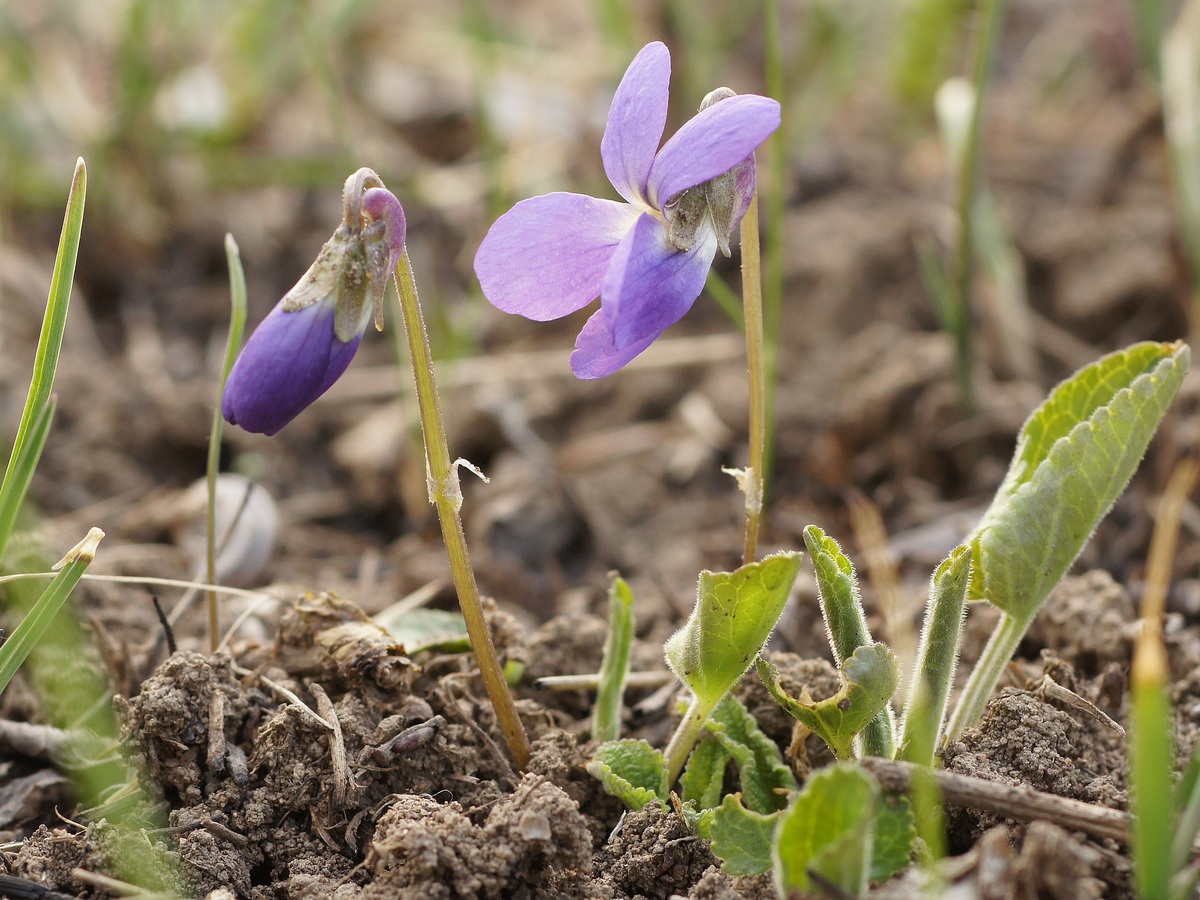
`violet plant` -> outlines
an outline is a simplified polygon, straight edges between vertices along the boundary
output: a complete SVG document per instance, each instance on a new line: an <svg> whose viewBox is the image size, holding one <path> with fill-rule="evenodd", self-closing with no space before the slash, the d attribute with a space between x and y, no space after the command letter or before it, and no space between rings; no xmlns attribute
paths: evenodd
<svg viewBox="0 0 1200 900"><path fill-rule="evenodd" d="M373 170L362 168L347 178L343 194L343 221L300 281L277 305L248 340L228 376L221 405L226 419L250 431L275 434L325 392L348 367L371 320L382 330L387 279L395 277L403 323L411 359L425 445L429 499L437 511L463 618L487 693L518 770L529 762L529 744L488 630L459 515L462 499L456 468L464 461L451 462L437 397L432 360L411 267L405 247L406 224L402 206Z"/></svg>

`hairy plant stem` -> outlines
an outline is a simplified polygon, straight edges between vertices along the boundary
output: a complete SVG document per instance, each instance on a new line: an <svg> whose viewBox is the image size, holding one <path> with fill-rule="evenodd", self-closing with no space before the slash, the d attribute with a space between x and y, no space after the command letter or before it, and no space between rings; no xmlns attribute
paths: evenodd
<svg viewBox="0 0 1200 900"><path fill-rule="evenodd" d="M962 731L977 724L1001 676L1016 650L1030 623L1030 618L1017 618L1007 612L1003 612L980 658L974 667L944 734L944 741L956 740Z"/></svg>
<svg viewBox="0 0 1200 900"><path fill-rule="evenodd" d="M673 735L664 753L668 774L668 787L673 786L680 775L689 756L699 737L701 730L713 707L708 704L702 704L699 698L693 695L683 718Z"/></svg>
<svg viewBox="0 0 1200 900"><path fill-rule="evenodd" d="M766 384L758 200L755 194L741 224L742 280L749 391L749 464L745 472L742 488L745 496L746 522L743 564L753 563L757 557L757 547L763 509L765 448L767 427L766 416Z"/></svg>
<svg viewBox="0 0 1200 900"><path fill-rule="evenodd" d="M407 249L402 255L396 269L397 292L413 370L425 447L429 496L437 511L450 564L453 580L473 651L479 666L486 690L518 770L525 770L530 754L529 742L503 674L485 619L459 513L462 500L455 466L451 461L439 404L431 354Z"/></svg>

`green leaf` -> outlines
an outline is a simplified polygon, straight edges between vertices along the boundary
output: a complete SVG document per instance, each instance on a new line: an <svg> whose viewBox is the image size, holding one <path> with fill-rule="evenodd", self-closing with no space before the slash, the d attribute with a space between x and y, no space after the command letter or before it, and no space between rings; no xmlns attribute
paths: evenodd
<svg viewBox="0 0 1200 900"><path fill-rule="evenodd" d="M669 794L665 759L660 751L653 748L644 740L621 740L603 744L598 748L596 758L586 765L587 771L600 781L606 792L618 798L633 810L638 810L651 802L664 803Z"/></svg>
<svg viewBox="0 0 1200 900"><path fill-rule="evenodd" d="M856 575L851 562L834 539L826 535L820 528L810 525L804 529L803 536L813 562L822 613L836 662L841 665L860 648L872 642L862 605ZM891 758L894 753L895 727L891 706L888 702L863 729L862 742L865 755Z"/></svg>
<svg viewBox="0 0 1200 900"><path fill-rule="evenodd" d="M886 706L898 683L898 668L894 654L883 643L875 643L858 649L841 667L842 687L836 695L821 701L798 700L787 695L780 686L777 668L761 658L757 664L758 672L769 693L788 713L808 727L826 742L839 760L853 759L853 738Z"/></svg>
<svg viewBox="0 0 1200 900"><path fill-rule="evenodd" d="M778 823L772 850L776 886L785 897L792 890L806 891L815 888L810 872L843 891L849 896L858 896L865 890L871 869L879 788L873 779L858 766L844 764L831 767L814 774Z"/></svg>
<svg viewBox="0 0 1200 900"><path fill-rule="evenodd" d="M465 621L460 613L444 610L425 608L405 610L401 616L388 618L376 617L375 621L382 627L410 654L428 650L450 653L466 652L470 647Z"/></svg>
<svg viewBox="0 0 1200 900"><path fill-rule="evenodd" d="M877 805L875 819L875 836L870 875L872 881L885 880L907 866L910 862L917 832L912 804L907 797L896 795L883 795Z"/></svg>
<svg viewBox="0 0 1200 900"><path fill-rule="evenodd" d="M4 689L25 660L42 639L53 620L94 558L96 549L104 534L99 528L92 528L86 537L55 566L58 572L31 609L0 648L0 692Z"/></svg>
<svg viewBox="0 0 1200 900"><path fill-rule="evenodd" d="M1185 344L1141 343L1098 360L1058 386L1023 426L1010 469L990 507L968 541L973 553L970 599L985 599L1020 621L1030 620L1077 556L1095 528L1128 483L1186 373L1190 354Z"/></svg>
<svg viewBox="0 0 1200 900"><path fill-rule="evenodd" d="M739 794L729 794L714 812L710 828L711 849L716 856L722 860L722 868L725 873L732 876L758 875L768 871L772 864L772 836L782 813L763 814L746 809Z"/></svg>
<svg viewBox="0 0 1200 900"><path fill-rule="evenodd" d="M793 552L770 555L760 561L743 566L732 573L702 572L699 578L697 602L686 624L666 641L664 648L668 665L693 693L707 714L750 666L779 618L799 569L801 554Z"/></svg>
<svg viewBox="0 0 1200 900"><path fill-rule="evenodd" d="M69 194L46 306L34 359L32 378L11 454L0 489L5 517L0 524L0 558L7 546L19 507L40 454L34 446L38 441L45 442L45 430L39 431L38 425L50 400L67 320L85 205L87 177L84 160L78 159Z"/></svg>
<svg viewBox="0 0 1200 900"><path fill-rule="evenodd" d="M601 741L615 740L619 737L624 686L628 669L634 631L633 594L625 580L616 576L610 588L609 601L609 631L604 650L600 672L600 684L593 713L592 738Z"/></svg>
<svg viewBox="0 0 1200 900"><path fill-rule="evenodd" d="M725 773L729 762L732 758L719 741L713 739L699 742L689 757L683 774L679 780L684 803L694 803L698 810L712 809L720 805Z"/></svg>
<svg viewBox="0 0 1200 900"><path fill-rule="evenodd" d="M724 750L737 763L744 802L753 812L768 813L782 809L787 803L787 795L799 789L791 770L784 761L777 745L761 731L756 721L737 698L728 693L714 710L705 726Z"/></svg>

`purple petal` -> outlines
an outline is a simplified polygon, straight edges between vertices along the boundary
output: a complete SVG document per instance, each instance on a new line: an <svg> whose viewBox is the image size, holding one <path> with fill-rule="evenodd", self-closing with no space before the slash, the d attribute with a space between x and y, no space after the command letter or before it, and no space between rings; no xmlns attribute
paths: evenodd
<svg viewBox="0 0 1200 900"><path fill-rule="evenodd" d="M361 201L362 211L375 221L382 220L386 223L386 235L389 246L389 255L388 274L394 270L404 249L406 237L406 218L399 200L389 191L383 188L371 188L364 192Z"/></svg>
<svg viewBox="0 0 1200 900"><path fill-rule="evenodd" d="M643 48L631 63L615 93L601 145L602 158L607 176L620 195L631 203L647 204L647 181L664 129L668 112L668 94L670 75L670 55L665 45L655 41Z"/></svg>
<svg viewBox="0 0 1200 900"><path fill-rule="evenodd" d="M652 214L642 215L618 247L605 274L601 295L602 306L608 310L614 347L623 349L650 336L656 336L685 315L703 288L717 245L716 235L711 227L704 227L698 232L696 244L686 252L680 251L667 240L665 227Z"/></svg>
<svg viewBox="0 0 1200 900"><path fill-rule="evenodd" d="M630 205L568 193L554 193L521 201L493 224L475 257L475 271L486 298L499 309L540 321L557 319L581 308L599 296L603 277L613 253L639 213Z"/></svg>
<svg viewBox="0 0 1200 900"><path fill-rule="evenodd" d="M648 196L652 206L659 209L674 195L729 171L749 156L780 125L780 107L778 101L756 95L739 95L718 103L699 113L676 132L657 155L648 178Z"/></svg>
<svg viewBox="0 0 1200 900"><path fill-rule="evenodd" d="M248 431L274 435L329 388L349 365L361 340L363 329L347 344L334 336L334 309L331 303L320 302L289 313L277 305L250 337L232 368L224 390L221 412L228 421Z"/></svg>
<svg viewBox="0 0 1200 900"><path fill-rule="evenodd" d="M575 349L570 358L570 365L574 374L581 379L594 379L607 376L621 368L647 348L658 337L660 332L645 337L620 349L615 347L608 311L602 307L588 319L576 340Z"/></svg>

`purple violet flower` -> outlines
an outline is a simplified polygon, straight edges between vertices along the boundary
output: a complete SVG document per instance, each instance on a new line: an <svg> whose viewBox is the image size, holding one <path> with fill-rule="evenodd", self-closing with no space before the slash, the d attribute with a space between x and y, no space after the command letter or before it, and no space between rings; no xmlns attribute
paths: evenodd
<svg viewBox="0 0 1200 900"><path fill-rule="evenodd" d="M754 151L780 124L779 102L757 95L735 95L725 87L709 94L699 112L659 149L667 117L670 58L665 44L654 42L642 49L628 68L614 96L601 146L606 175L626 204L561 191L521 201L493 224L475 257L475 270L485 296L496 308L542 322L576 312L599 296L602 303L581 330L569 363L579 378L598 378L613 373L647 348L664 330L682 318L700 294L717 248L729 256L728 239L750 205L755 186Z"/></svg>
<svg viewBox="0 0 1200 900"><path fill-rule="evenodd" d="M325 245L308 271L271 311L247 341L228 376L222 400L222 413L229 422L252 432L274 435L330 387L349 365L373 316L378 329L383 328L383 304L387 281L403 253L407 224L401 204L370 169L361 169L347 180L344 195L344 221Z"/></svg>

